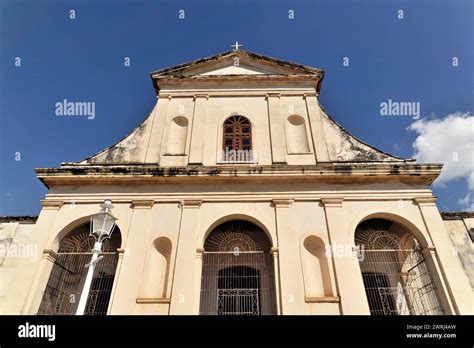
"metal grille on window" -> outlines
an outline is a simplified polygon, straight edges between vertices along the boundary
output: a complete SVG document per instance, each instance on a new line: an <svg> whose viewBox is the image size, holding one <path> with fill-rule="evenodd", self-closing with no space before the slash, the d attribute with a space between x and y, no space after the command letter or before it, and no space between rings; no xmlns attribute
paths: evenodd
<svg viewBox="0 0 474 348"><path fill-rule="evenodd" d="M201 292L200 313L204 315L265 315L277 313L276 306L275 284L273 258L270 252L271 245L264 232L259 228L251 223L244 221L230 221L219 226L209 235L204 246L203 266L201 286Z"/></svg>
<svg viewBox="0 0 474 348"><path fill-rule="evenodd" d="M41 303L38 313L40 315L71 315L75 314L87 272L86 264L90 262L94 238L89 236L90 224L87 223L70 232L61 242ZM107 314L118 258L117 251L121 243L121 237L117 227L110 239L104 239L101 255L103 258L97 263L84 315L103 315Z"/></svg>
<svg viewBox="0 0 474 348"><path fill-rule="evenodd" d="M427 262L421 251L421 247L416 239L410 232L400 225L384 219L371 219L361 223L356 230L355 243L360 247L359 258L362 275L370 310L372 315L438 315L443 313L437 291L428 267Z"/></svg>

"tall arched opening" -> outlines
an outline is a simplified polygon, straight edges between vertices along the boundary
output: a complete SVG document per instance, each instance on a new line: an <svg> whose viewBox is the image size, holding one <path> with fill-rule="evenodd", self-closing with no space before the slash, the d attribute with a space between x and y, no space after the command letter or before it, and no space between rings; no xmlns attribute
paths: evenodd
<svg viewBox="0 0 474 348"><path fill-rule="evenodd" d="M274 264L271 252L271 243L264 231L257 226L249 222L241 220L232 220L224 223L216 227L209 235L204 244L203 266L201 283L200 314L205 315L272 315L277 313L275 285Z"/></svg>
<svg viewBox="0 0 474 348"><path fill-rule="evenodd" d="M59 249L56 255L54 264L44 291L38 314L43 315L75 315L87 273L85 265L90 262L94 243L94 238L89 235L90 229L90 223L86 223L74 229L64 236L59 243ZM106 315L112 291L118 260L117 250L121 245L121 234L119 229L116 225L110 239L104 239L102 246L101 258L96 265L84 315Z"/></svg>
<svg viewBox="0 0 474 348"><path fill-rule="evenodd" d="M359 261L368 302L370 310L372 315L436 315L443 314L443 311L436 286L418 240L407 228L395 222L385 219L373 218L361 222L356 229L355 236L355 243L359 248Z"/></svg>

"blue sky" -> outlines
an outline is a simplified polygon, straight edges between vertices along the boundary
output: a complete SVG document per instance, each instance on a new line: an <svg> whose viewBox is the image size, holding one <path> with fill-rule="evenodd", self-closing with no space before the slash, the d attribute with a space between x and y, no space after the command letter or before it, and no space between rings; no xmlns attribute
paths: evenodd
<svg viewBox="0 0 474 348"><path fill-rule="evenodd" d="M0 0L0 215L38 214L46 189L35 177L34 167L57 167L62 162L80 160L120 140L145 118L156 101L149 75L151 71L229 50L231 44L237 40L245 45L243 49L323 69L326 73L320 100L325 109L350 132L371 145L398 156L411 157L416 153L412 145L419 133L406 129L415 121L409 116L380 116L380 103L387 100L420 102L421 117L429 122L459 112L472 115L474 109L473 2L469 0L385 1L332 0L290 1L255 0L251 1L120 1L48 1ZM469 190L466 177L457 175L434 188L440 210L460 210L459 202ZM63 100L96 102L96 117L92 120L82 117L59 117L55 115L55 103ZM70 9L76 10L76 20L69 19ZM124 57L130 57L131 67L124 67ZM185 19L178 19L179 9L185 10ZM288 10L294 10L294 20L288 18ZM21 66L15 66L15 57L21 57ZM343 57L349 57L349 66L343 66ZM453 57L458 57L458 67L452 65ZM397 18L401 8L404 19ZM464 155L463 160L473 161Z"/></svg>

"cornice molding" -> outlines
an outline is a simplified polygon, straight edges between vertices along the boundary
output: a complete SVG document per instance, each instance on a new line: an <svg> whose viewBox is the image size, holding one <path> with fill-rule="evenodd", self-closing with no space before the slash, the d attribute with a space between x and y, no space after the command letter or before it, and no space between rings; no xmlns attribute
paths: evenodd
<svg viewBox="0 0 474 348"><path fill-rule="evenodd" d="M186 200L181 200L179 203L179 207L183 209L199 209L203 201L201 200L194 200L184 199Z"/></svg>
<svg viewBox="0 0 474 348"><path fill-rule="evenodd" d="M272 202L272 206L276 208L292 208L294 203L294 199L273 199Z"/></svg>
<svg viewBox="0 0 474 348"><path fill-rule="evenodd" d="M265 95L267 99L270 98L274 97L277 98L281 98L281 93L275 92L277 93L266 93Z"/></svg>
<svg viewBox="0 0 474 348"><path fill-rule="evenodd" d="M65 201L55 200L42 200L41 203L43 209L48 210L58 210L63 206L64 202Z"/></svg>
<svg viewBox="0 0 474 348"><path fill-rule="evenodd" d="M193 99L204 98L207 100L209 99L209 94L194 94Z"/></svg>
<svg viewBox="0 0 474 348"><path fill-rule="evenodd" d="M305 99L309 97L316 97L319 95L315 92L313 93L303 93L303 98Z"/></svg>
<svg viewBox="0 0 474 348"><path fill-rule="evenodd" d="M397 162L386 163L380 162L359 163L355 162L328 163L324 162L316 165L303 166L299 165L220 165L212 166L192 165L184 167L161 167L155 164L142 164L137 163L124 165L84 165L64 164L59 168L36 168L37 177L48 186L58 184L77 184L95 182L111 183L134 182L145 183L165 181L170 182L191 182L207 180L217 181L222 180L247 181L258 180L299 181L306 182L315 181L353 183L360 181L365 183L370 182L398 182L431 184L441 172L442 165L429 164L423 165L406 162L401 163Z"/></svg>
<svg viewBox="0 0 474 348"><path fill-rule="evenodd" d="M329 198L322 198L321 201L324 207L342 207L343 201L344 199L341 197L333 197Z"/></svg>
<svg viewBox="0 0 474 348"><path fill-rule="evenodd" d="M135 209L145 209L152 208L154 204L154 200L132 200L132 207Z"/></svg>
<svg viewBox="0 0 474 348"><path fill-rule="evenodd" d="M437 197L431 196L433 197L423 197L415 198L413 199L414 203L418 205L419 206L434 206L436 205Z"/></svg>

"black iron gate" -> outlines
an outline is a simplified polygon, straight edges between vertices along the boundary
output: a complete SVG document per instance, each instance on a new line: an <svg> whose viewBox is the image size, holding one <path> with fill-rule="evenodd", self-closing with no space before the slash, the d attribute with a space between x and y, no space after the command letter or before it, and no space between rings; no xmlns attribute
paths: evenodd
<svg viewBox="0 0 474 348"><path fill-rule="evenodd" d="M419 250L387 250L363 250L363 259L360 263L365 288L371 312L374 315L436 315L443 314L437 291L423 256Z"/></svg>
<svg viewBox="0 0 474 348"><path fill-rule="evenodd" d="M58 252L47 283L38 312L39 315L75 315L87 273L86 266L91 260L94 238L89 235L91 224L87 223L78 227L69 233L61 240ZM84 315L103 315L107 314L108 307L113 285L118 259L117 249L121 246L121 235L119 230L116 226L112 238L103 240L102 247L103 252L99 254L100 259L96 264Z"/></svg>
<svg viewBox="0 0 474 348"><path fill-rule="evenodd" d="M58 253L42 299L38 315L71 315L75 314L87 272L86 264L90 262L92 253ZM109 252L99 254L103 257L96 265L84 315L106 315L113 284L115 271L118 259L117 253Z"/></svg>
<svg viewBox="0 0 474 348"><path fill-rule="evenodd" d="M237 252L208 252L204 253L201 289L200 313L206 315L260 315L277 314L275 298L275 282L272 256L268 253L261 251L249 251Z"/></svg>

